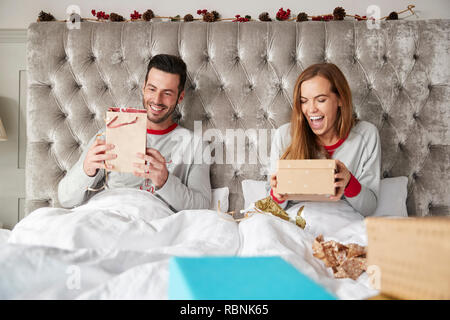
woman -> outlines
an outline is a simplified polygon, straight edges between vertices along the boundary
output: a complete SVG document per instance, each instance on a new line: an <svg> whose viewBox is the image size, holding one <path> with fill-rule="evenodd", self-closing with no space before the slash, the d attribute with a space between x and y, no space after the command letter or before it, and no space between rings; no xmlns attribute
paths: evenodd
<svg viewBox="0 0 450 320"><path fill-rule="evenodd" d="M381 149L378 131L374 125L365 121L358 121L354 118L351 92L346 78L336 65L330 63L314 64L304 70L298 78L294 88L294 106L290 123L283 125L276 131L272 142L271 155L272 172L274 173L277 159L310 159L327 158L336 159L337 169L335 176L336 195L329 198L334 201L339 201L342 197L357 211L364 216L369 216L375 211L379 194ZM281 207L285 208L288 202L285 194L277 193L277 178L276 173L270 177L271 196Z"/></svg>

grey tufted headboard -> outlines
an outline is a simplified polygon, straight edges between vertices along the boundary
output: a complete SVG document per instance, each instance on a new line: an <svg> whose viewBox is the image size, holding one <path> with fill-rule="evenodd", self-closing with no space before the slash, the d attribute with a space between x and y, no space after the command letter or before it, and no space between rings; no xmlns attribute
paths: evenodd
<svg viewBox="0 0 450 320"><path fill-rule="evenodd" d="M409 180L407 207L410 215L450 215L450 184L450 71L449 54L450 20L382 21L380 29L368 29L365 22L342 21L332 22L249 22L245 23L165 22L100 23L82 22L80 30L68 30L65 23L45 22L30 24L28 36L28 104L26 176L26 213L43 206L58 206L57 183L80 156L82 144L87 142L103 124L104 113L108 107L142 106L141 90L148 61L154 54L167 53L181 56L188 64L188 76L185 101L179 106L178 119L183 126L193 129L195 120L202 121L203 129L215 128L224 133L226 129L275 128L289 121L292 104L292 91L297 75L310 64L326 61L336 63L348 78L353 94L356 116L377 125L382 141L382 177L407 176ZM237 165L217 164L211 167L212 187L228 186L230 190L230 210L241 209L243 205L241 183L243 179L264 179L264 165Z"/></svg>

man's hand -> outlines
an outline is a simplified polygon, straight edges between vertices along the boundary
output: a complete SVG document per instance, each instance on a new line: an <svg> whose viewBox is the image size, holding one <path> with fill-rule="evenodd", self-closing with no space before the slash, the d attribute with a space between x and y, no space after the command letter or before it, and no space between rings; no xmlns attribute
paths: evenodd
<svg viewBox="0 0 450 320"><path fill-rule="evenodd" d="M91 177L95 175L98 169L102 168L105 169L112 169L113 167L112 165L108 165L104 162L107 160L111 160L117 158L117 155L112 153L106 154L106 151L114 149L114 145L110 144L106 144L106 140L96 139L92 146L89 149L86 155L86 157L83 163L83 169L86 175Z"/></svg>
<svg viewBox="0 0 450 320"><path fill-rule="evenodd" d="M272 187L272 192L273 196L279 200L279 201L283 201L287 200L287 194L279 194L276 189L277 187L277 179L276 172L275 174L271 176L270 183L271 189Z"/></svg>
<svg viewBox="0 0 450 320"><path fill-rule="evenodd" d="M338 169L336 174L335 175L335 188L337 188L336 195L334 196L330 196L330 200L335 201L339 201L343 195L346 187L350 181L351 175L350 171L347 168L342 162L336 159L337 169Z"/></svg>
<svg viewBox="0 0 450 320"><path fill-rule="evenodd" d="M142 177L146 179L151 179L153 183L157 189L162 188L166 182L168 178L168 172L165 159L158 150L151 148L147 148L145 155L141 153L137 153L137 157L146 161L147 164L134 163L134 167L135 167L141 170L133 172L135 176Z"/></svg>

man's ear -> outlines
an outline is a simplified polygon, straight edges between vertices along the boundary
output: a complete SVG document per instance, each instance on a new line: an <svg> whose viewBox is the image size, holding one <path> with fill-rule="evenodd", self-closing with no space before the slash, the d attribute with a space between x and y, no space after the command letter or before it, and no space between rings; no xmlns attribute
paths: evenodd
<svg viewBox="0 0 450 320"><path fill-rule="evenodd" d="M179 96L177 103L179 103L177 104L181 103L184 98L185 92L185 90L183 90Z"/></svg>

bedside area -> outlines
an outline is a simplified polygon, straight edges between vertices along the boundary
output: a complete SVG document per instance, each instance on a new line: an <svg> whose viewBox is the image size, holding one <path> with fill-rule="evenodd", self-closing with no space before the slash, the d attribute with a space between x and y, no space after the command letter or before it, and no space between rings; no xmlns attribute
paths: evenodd
<svg viewBox="0 0 450 320"><path fill-rule="evenodd" d="M0 29L0 70L3 70L0 74L0 222L2 228L11 230L18 221L24 217L25 191L25 164L26 148L27 84L26 47L27 31L23 29Z"/></svg>
<svg viewBox="0 0 450 320"><path fill-rule="evenodd" d="M7 229L4 229L1 220L0 222L0 245L1 245L7 242L8 237L9 238L11 231Z"/></svg>

